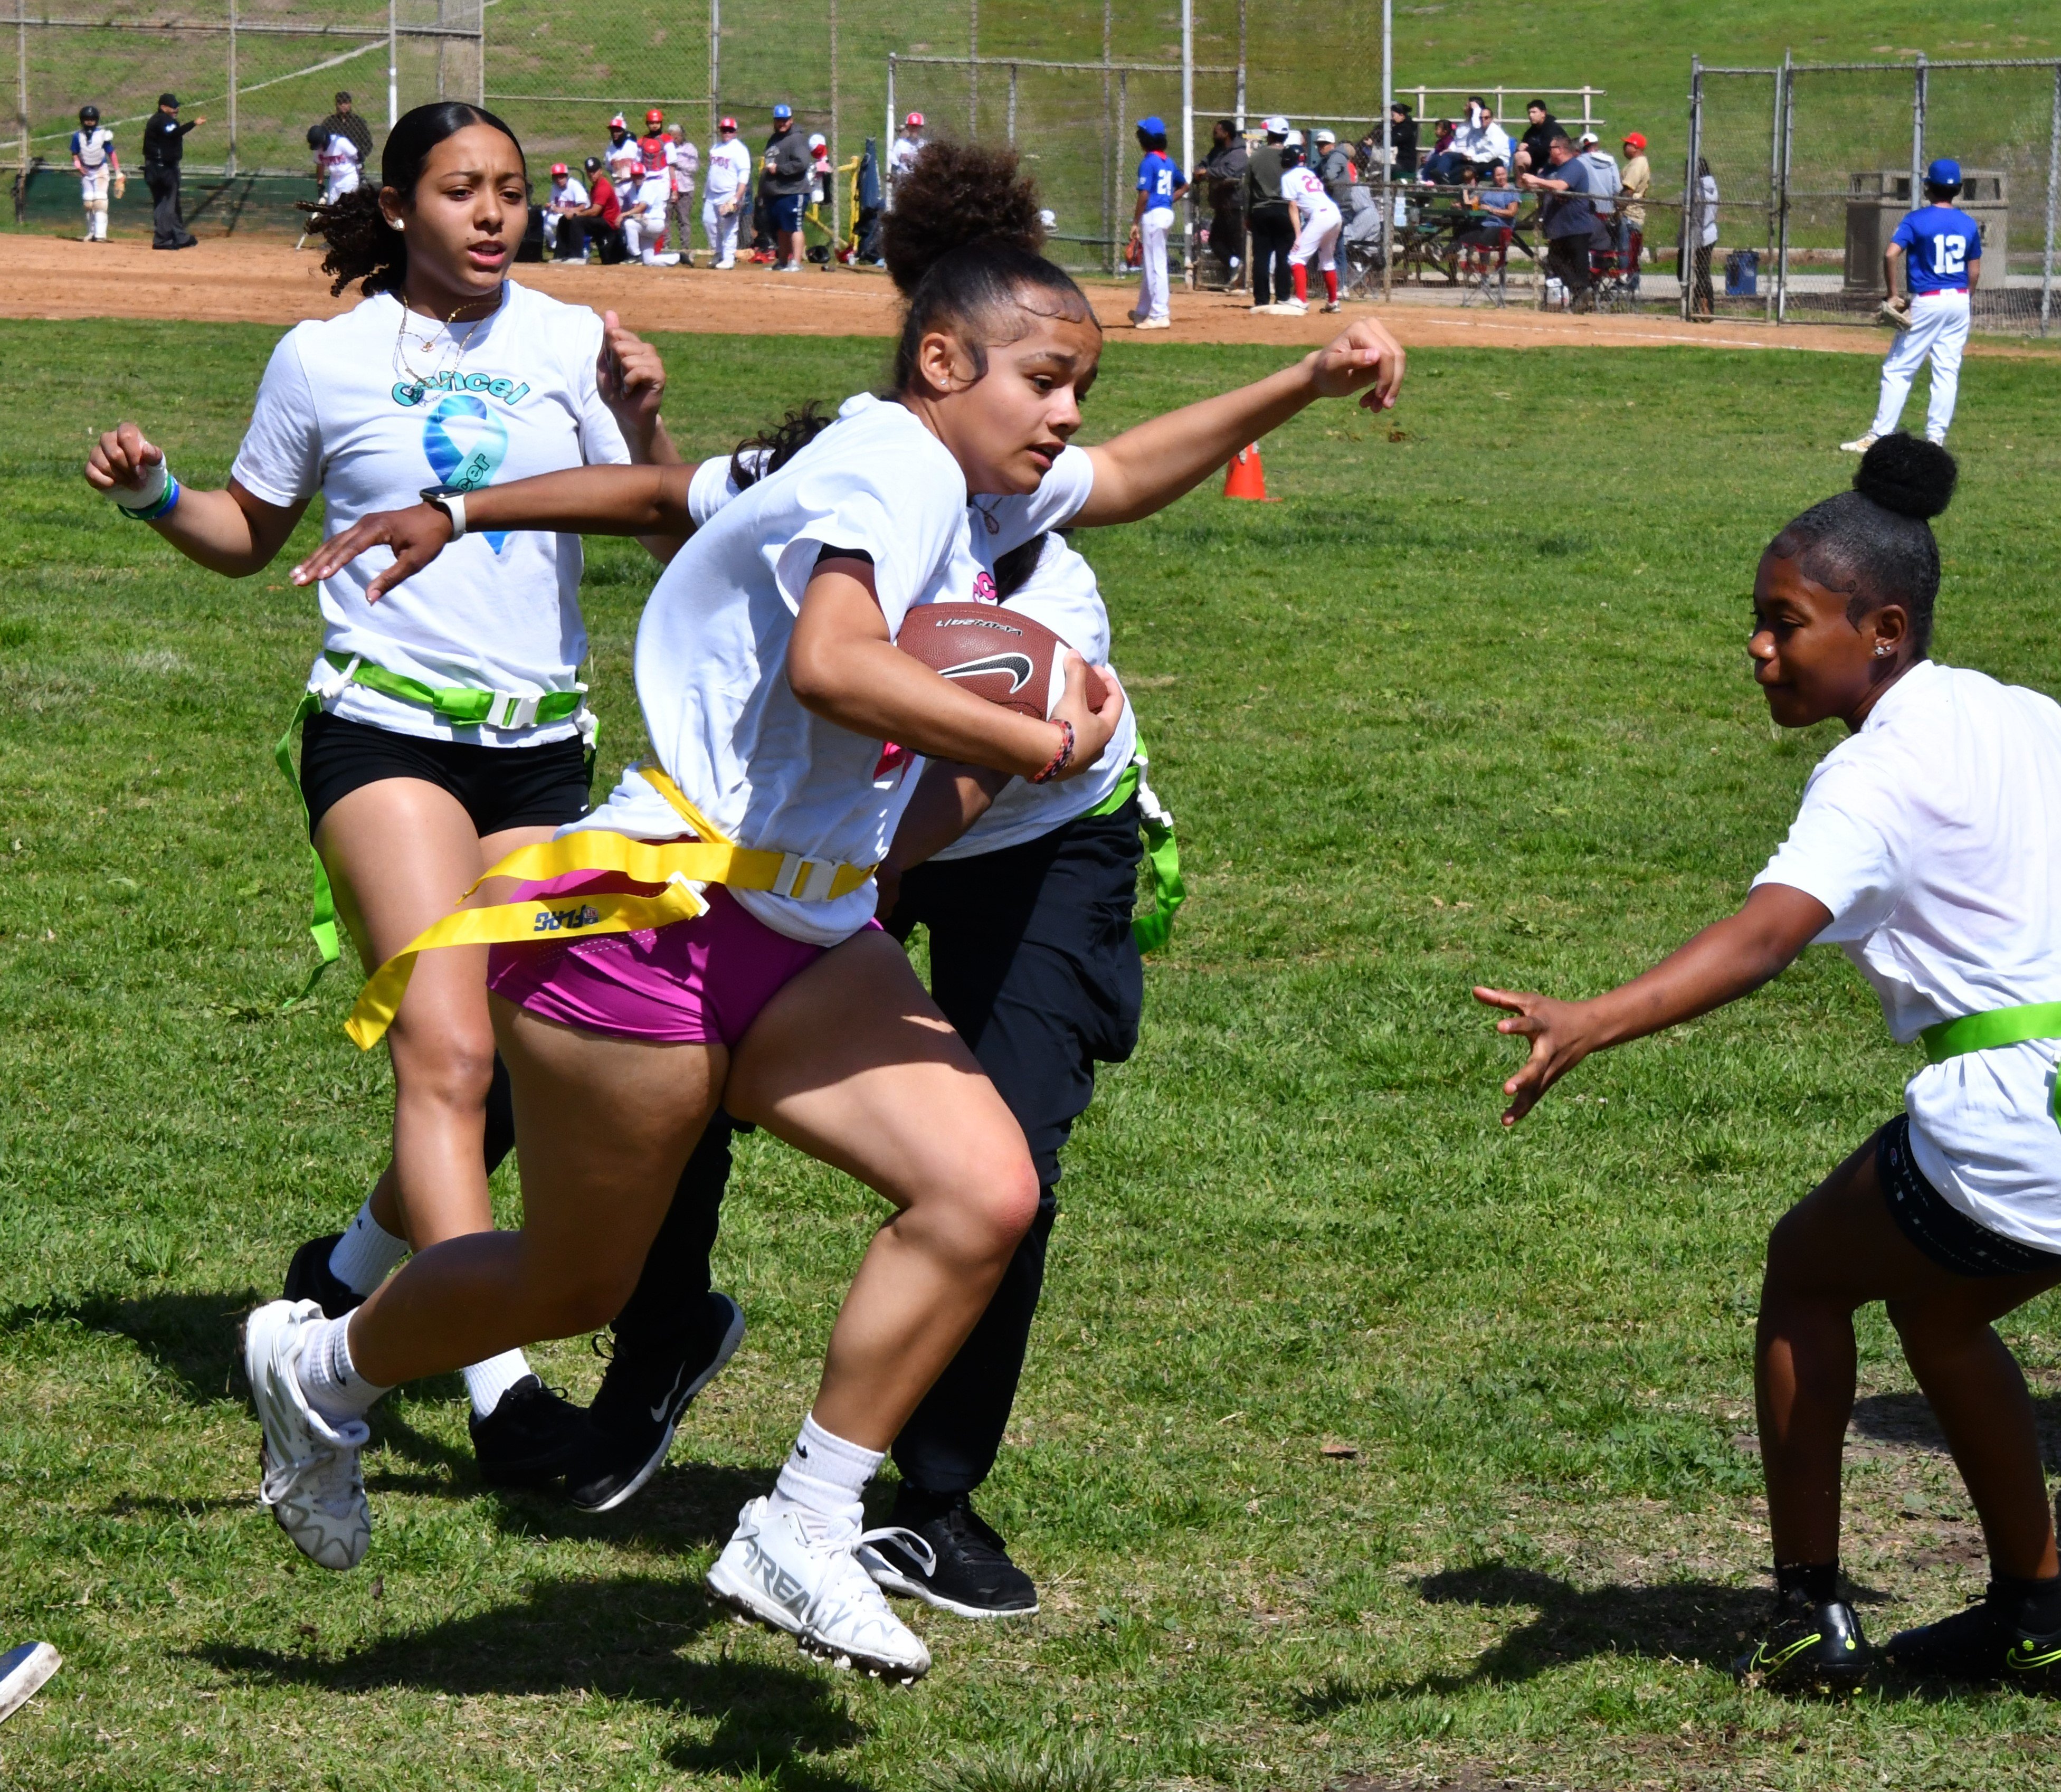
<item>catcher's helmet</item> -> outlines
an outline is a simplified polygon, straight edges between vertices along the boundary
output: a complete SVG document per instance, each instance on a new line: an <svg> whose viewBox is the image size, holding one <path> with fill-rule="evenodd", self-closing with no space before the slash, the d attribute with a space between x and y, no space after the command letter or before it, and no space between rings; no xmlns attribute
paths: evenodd
<svg viewBox="0 0 2061 1792"><path fill-rule="evenodd" d="M101 115L97 106L89 103L80 107L78 116L80 122L83 124L98 124Z"/></svg>

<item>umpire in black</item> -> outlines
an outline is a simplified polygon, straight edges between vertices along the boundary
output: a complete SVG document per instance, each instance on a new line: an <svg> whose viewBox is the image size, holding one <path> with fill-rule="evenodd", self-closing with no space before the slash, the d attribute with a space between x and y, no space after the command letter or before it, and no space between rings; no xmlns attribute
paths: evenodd
<svg viewBox="0 0 2061 1792"><path fill-rule="evenodd" d="M145 178L154 201L154 250L176 250L196 246L198 239L186 230L181 214L180 187L184 137L206 122L204 116L184 122L178 117L179 102L174 93L161 93L157 112L145 124L142 159Z"/></svg>

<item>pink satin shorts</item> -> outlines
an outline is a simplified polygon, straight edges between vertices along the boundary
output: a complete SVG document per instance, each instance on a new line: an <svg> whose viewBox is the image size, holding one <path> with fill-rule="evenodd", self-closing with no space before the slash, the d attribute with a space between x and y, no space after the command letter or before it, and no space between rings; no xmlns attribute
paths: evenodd
<svg viewBox="0 0 2061 1792"><path fill-rule="evenodd" d="M704 892L710 907L703 915L658 929L543 944L496 945L490 950L487 985L495 994L540 1017L598 1034L651 1042L735 1044L779 989L828 949L788 938L749 914L722 886L711 884ZM656 894L656 886L635 883L616 874L583 872L519 886L517 900L622 892Z"/></svg>

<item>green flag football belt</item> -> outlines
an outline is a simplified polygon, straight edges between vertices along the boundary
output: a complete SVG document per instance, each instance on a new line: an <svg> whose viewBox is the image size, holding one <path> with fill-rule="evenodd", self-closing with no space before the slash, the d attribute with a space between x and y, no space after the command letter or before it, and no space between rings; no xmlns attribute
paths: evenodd
<svg viewBox="0 0 2061 1792"><path fill-rule="evenodd" d="M1154 794L1145 776L1150 761L1141 742L1115 789L1087 814L1099 817L1115 814L1135 798L1137 801L1146 859L1151 868L1155 903L1152 910L1134 916L1133 933L1140 951L1151 952L1163 946L1169 938L1175 914L1187 898L1172 817Z"/></svg>
<svg viewBox="0 0 2061 1792"><path fill-rule="evenodd" d="M330 677L312 679L274 750L274 760L295 794L306 832L310 818L293 758L293 741L307 719L353 683L430 711L450 725L514 729L575 719L590 756L596 736L595 718L586 708L586 686L582 683L568 690L534 694L506 693L463 686L437 687L354 656L325 650L324 657L334 670ZM339 953L334 896L325 866L310 840L313 880L313 904L310 929L320 958L298 999L304 999Z"/></svg>
<svg viewBox="0 0 2061 1792"><path fill-rule="evenodd" d="M1957 1056L2010 1045L2047 1040L2061 1040L2061 1002L2015 1006L1961 1017L1925 1028L1919 1037L1930 1064L1938 1064ZM2061 1076L2057 1076L2051 1106L2058 1126L2061 1126Z"/></svg>

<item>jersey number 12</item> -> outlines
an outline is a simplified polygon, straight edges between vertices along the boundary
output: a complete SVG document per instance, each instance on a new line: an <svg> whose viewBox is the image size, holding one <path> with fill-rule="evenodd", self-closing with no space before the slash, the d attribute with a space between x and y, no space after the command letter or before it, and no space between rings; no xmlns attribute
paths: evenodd
<svg viewBox="0 0 2061 1792"><path fill-rule="evenodd" d="M1965 270L1967 239L1959 234L1940 234L1933 238L1932 271L1936 274L1944 276L1959 275Z"/></svg>

